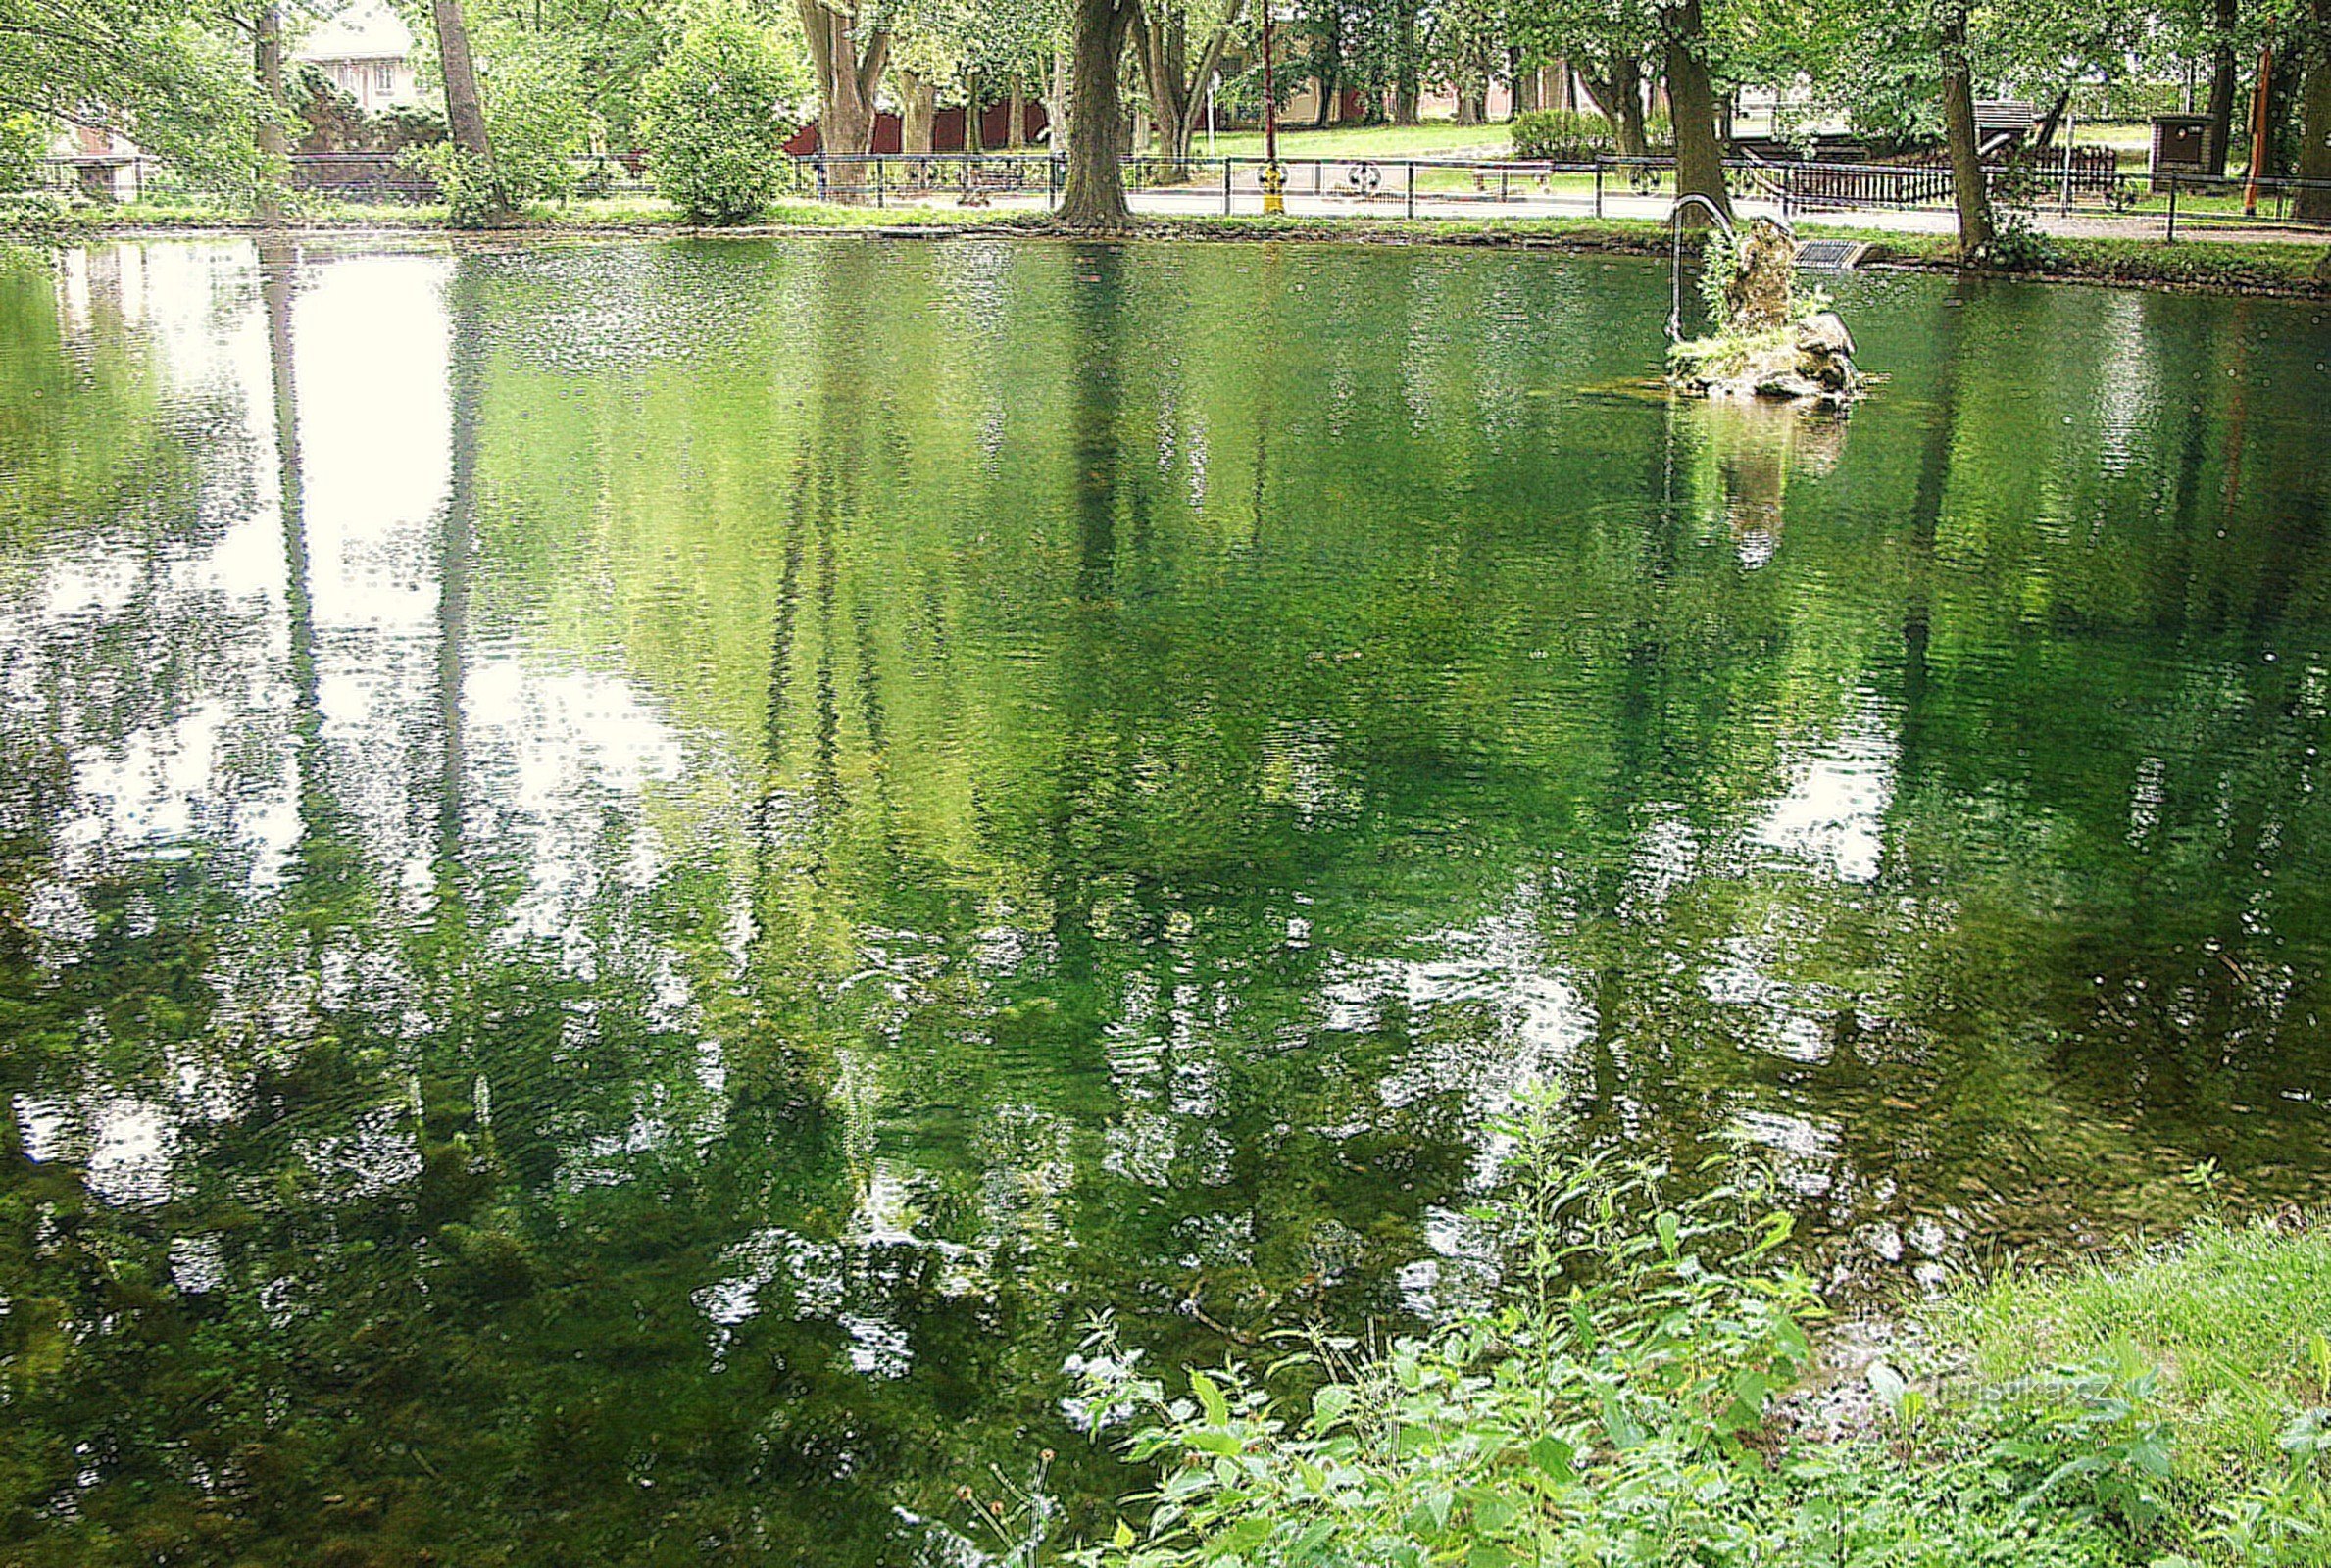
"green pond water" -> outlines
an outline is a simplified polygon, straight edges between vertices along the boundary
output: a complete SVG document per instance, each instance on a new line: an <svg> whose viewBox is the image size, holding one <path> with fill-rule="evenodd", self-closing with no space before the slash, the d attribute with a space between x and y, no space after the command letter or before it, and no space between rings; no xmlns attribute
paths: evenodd
<svg viewBox="0 0 2331 1568"><path fill-rule="evenodd" d="M1737 1147L1776 1172L1813 1267L1841 1294L1909 1292L2009 1248L2076 1246L2192 1214L2201 1160L2238 1207L2324 1197L2331 846L2331 326L2321 306L1863 274L1835 290L1883 387L1844 425L1648 396L1669 301L1661 265L1413 249L831 240L471 250L135 245L0 260L0 1556L8 1564L967 1564L955 1488L1028 1474L1041 1448L1078 1529L1141 1479L1077 1429L1065 1363L1101 1310L1159 1364L1215 1359L1274 1326L1394 1327L1477 1305L1495 1272L1471 1219L1519 1096L1556 1096L1579 1145L1693 1162Z"/></svg>

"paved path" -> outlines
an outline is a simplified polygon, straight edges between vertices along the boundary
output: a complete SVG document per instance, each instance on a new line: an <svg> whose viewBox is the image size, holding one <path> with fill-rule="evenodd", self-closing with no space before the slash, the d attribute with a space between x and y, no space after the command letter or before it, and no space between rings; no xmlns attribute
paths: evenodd
<svg viewBox="0 0 2331 1568"><path fill-rule="evenodd" d="M1573 219L1598 216L1596 200L1589 193L1516 194L1510 198L1418 193L1412 202L1396 188L1367 199L1290 188L1285 205L1290 217L1345 218ZM1261 191L1248 170L1240 168L1227 198L1220 182L1129 192L1128 201L1134 212L1164 215L1253 214L1261 212ZM1956 231L1956 213L1947 209L1797 211L1791 220L1796 228L1845 227L1945 235ZM2058 237L2109 237L2159 241L2167 237L2164 214L2106 215L2077 211L2069 215L2044 210L2034 215L2037 227ZM2331 245L2331 232L2180 212L2177 228L2178 238ZM1599 216L1662 220L1669 214L1670 198L1618 192L1605 189ZM1778 203L1735 194L1735 213L1756 216L1779 216ZM1030 198L999 197L998 206L1043 206L1042 196ZM1385 184L1398 187L1401 175L1397 162L1385 171Z"/></svg>

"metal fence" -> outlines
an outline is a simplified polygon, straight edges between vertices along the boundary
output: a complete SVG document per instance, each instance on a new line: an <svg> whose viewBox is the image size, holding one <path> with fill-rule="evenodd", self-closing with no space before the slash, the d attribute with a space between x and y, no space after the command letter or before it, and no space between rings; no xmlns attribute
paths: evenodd
<svg viewBox="0 0 2331 1568"><path fill-rule="evenodd" d="M1604 156L1587 160L1281 158L1285 196L1304 215L1661 217L1674 196L1674 159ZM2173 170L2120 171L2085 154L2069 160L2025 159L1986 168L1996 201L2062 219L2116 220L2095 232L2151 235L2166 240L2269 229L2331 229L2331 182L2209 175ZM850 200L871 205L1055 206L1066 186L1066 159L1056 153L813 154L781 165L781 193L797 199ZM1931 162L1879 164L1744 158L1725 163L1735 205L1782 214L1932 214L1915 226L1943 226L1954 198L1949 167ZM1256 155L1182 159L1128 157L1121 163L1125 185L1150 211L1231 214L1263 210L1267 161ZM366 203L426 203L439 196L429 177L388 153L294 154L291 183L318 198ZM144 158L49 159L39 173L43 185L114 200L206 196L163 162ZM586 199L652 195L644 161L637 153L586 157L575 165L575 194Z"/></svg>

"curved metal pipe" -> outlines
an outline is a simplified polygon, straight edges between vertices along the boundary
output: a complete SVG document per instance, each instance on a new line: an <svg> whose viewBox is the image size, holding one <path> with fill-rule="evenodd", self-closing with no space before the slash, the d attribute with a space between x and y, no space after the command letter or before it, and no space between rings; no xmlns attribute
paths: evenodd
<svg viewBox="0 0 2331 1568"><path fill-rule="evenodd" d="M1736 231L1727 215L1707 196L1697 193L1688 193L1677 198L1671 206L1669 217L1672 242L1671 278L1672 299L1671 312L1667 324L1667 334L1671 344L1682 342L1681 304L1681 220L1686 211L1695 205L1704 209L1730 240L1736 237Z"/></svg>

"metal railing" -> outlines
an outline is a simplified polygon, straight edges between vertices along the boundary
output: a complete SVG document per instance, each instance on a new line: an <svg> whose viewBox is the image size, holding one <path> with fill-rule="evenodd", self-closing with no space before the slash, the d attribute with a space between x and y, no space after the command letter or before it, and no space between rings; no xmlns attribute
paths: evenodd
<svg viewBox="0 0 2331 1568"><path fill-rule="evenodd" d="M1588 160L1286 157L1279 160L1288 200L1303 202L1296 216L1328 217L1346 213L1440 218L1482 215L1664 218L1676 193L1673 158L1602 155ZM2103 231L2176 239L2207 232L2331 229L2331 182L2220 175L2173 169L2106 171L2093 156L2051 167L2043 157L1986 167L1996 202L2050 216L2120 220ZM1042 152L814 155L781 163L780 193L796 199L851 200L880 207L945 203L1052 208L1066 189L1066 158ZM1939 224L1954 199L1947 164L1741 160L1724 164L1735 204L1781 215L1931 212ZM1175 159L1134 155L1120 164L1126 186L1150 211L1233 214L1262 211L1264 158L1244 155ZM340 201L418 204L438 199L434 183L390 153L293 154L290 174L296 190ZM40 185L108 200L212 196L158 159L126 156L49 159L37 171ZM575 195L587 198L645 196L654 192L642 155L597 155L576 161Z"/></svg>

